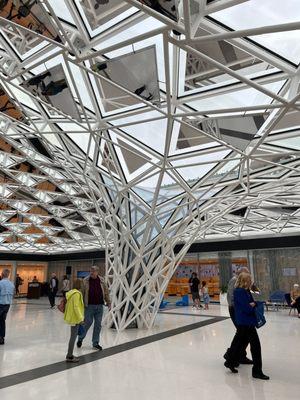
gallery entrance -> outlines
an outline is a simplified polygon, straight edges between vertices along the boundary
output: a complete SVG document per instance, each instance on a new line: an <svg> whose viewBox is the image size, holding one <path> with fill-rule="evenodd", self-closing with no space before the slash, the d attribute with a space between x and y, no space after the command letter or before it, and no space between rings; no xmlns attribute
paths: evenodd
<svg viewBox="0 0 300 400"><path fill-rule="evenodd" d="M16 272L22 280L22 284L19 287L19 294L22 295L27 295L28 287L28 283L31 282L36 281L42 283L46 280L46 265L44 264L20 264L18 263Z"/></svg>

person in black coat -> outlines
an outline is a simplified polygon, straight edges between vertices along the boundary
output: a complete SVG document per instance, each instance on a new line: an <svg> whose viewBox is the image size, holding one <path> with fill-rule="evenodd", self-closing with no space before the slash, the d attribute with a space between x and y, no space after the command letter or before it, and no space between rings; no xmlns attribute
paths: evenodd
<svg viewBox="0 0 300 400"><path fill-rule="evenodd" d="M230 347L227 351L227 358L224 364L226 368L228 368L234 373L239 372L236 368L241 351L244 347L245 342L249 342L253 361L252 376L258 379L268 380L270 378L264 374L262 370L262 363L261 346L256 327L256 322L255 309L256 305L250 292L250 288L252 283L251 275L247 273L241 273L238 277L235 287L234 294L235 319L237 330Z"/></svg>
<svg viewBox="0 0 300 400"><path fill-rule="evenodd" d="M23 280L18 273L16 276L15 282L16 294L17 295L19 295L20 294L19 289L19 287L23 284Z"/></svg>
<svg viewBox="0 0 300 400"><path fill-rule="evenodd" d="M55 299L58 289L58 280L55 273L52 273L51 276L49 283L49 291L48 296L51 308L53 309L55 306Z"/></svg>

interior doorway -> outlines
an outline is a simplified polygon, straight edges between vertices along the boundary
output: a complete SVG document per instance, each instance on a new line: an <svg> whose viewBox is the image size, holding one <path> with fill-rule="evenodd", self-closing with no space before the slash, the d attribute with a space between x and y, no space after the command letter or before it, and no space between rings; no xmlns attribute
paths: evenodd
<svg viewBox="0 0 300 400"><path fill-rule="evenodd" d="M37 281L41 283L45 281L46 273L46 266L41 264L18 264L16 273L20 276L22 280L23 280L22 285L19 286L19 294L22 295L26 295L28 291L28 283L34 281L32 280L36 277Z"/></svg>

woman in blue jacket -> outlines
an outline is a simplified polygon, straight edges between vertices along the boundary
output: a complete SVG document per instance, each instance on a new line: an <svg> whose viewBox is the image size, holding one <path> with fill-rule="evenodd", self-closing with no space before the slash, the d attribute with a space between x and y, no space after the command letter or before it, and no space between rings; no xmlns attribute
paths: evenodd
<svg viewBox="0 0 300 400"><path fill-rule="evenodd" d="M244 344L247 340L250 346L253 362L252 377L265 380L270 378L262 373L262 361L260 340L259 339L256 328L256 322L255 311L254 309L256 305L250 292L251 282L251 275L247 273L241 273L238 277L235 287L234 294L234 299L235 319L237 330L233 340L229 349L228 349L226 362L223 364L234 373L238 373L236 366L238 366L238 357Z"/></svg>

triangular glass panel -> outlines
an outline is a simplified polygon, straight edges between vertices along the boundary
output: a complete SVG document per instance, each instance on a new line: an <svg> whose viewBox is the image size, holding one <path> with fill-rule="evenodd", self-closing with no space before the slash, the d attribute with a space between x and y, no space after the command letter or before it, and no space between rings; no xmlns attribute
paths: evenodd
<svg viewBox="0 0 300 400"><path fill-rule="evenodd" d="M181 204L180 203L172 216L171 222L173 226L177 222L185 219L189 213L189 207L187 203L183 200L183 201Z"/></svg>
<svg viewBox="0 0 300 400"><path fill-rule="evenodd" d="M149 242L150 242L154 239L159 235L161 231L156 228L156 226L153 226L150 233L149 238Z"/></svg>
<svg viewBox="0 0 300 400"><path fill-rule="evenodd" d="M132 235L134 239L135 239L137 243L141 245L141 244L144 239L145 230L147 225L147 221L143 222L145 223L137 224L136 230L135 228L132 232Z"/></svg>
<svg viewBox="0 0 300 400"><path fill-rule="evenodd" d="M181 196L179 199L175 200L175 199L171 202L169 202L161 207L159 209L157 212L157 219L161 226L163 228L169 220L181 202L182 200Z"/></svg>
<svg viewBox="0 0 300 400"><path fill-rule="evenodd" d="M104 182L105 186L106 189L109 194L112 201L114 201L117 197L118 193L118 189L116 185L116 182L111 179L104 174L102 174L102 178Z"/></svg>
<svg viewBox="0 0 300 400"><path fill-rule="evenodd" d="M185 191L184 190L180 185L171 175L166 172L165 172L163 177L159 191L159 197L158 195L157 205L158 205L166 201L183 193Z"/></svg>
<svg viewBox="0 0 300 400"><path fill-rule="evenodd" d="M224 165L214 173L206 182L206 184L212 184L216 182L222 182L231 180L236 179L238 179L239 175L240 167L240 156L236 155L235 158L237 158L233 160L227 159L229 160L221 164Z"/></svg>
<svg viewBox="0 0 300 400"><path fill-rule="evenodd" d="M137 149L126 142L118 138L118 142L121 147L121 151L123 155L128 171L131 175L133 173L140 168L144 166L147 162L151 160L151 158L137 150Z"/></svg>
<svg viewBox="0 0 300 400"><path fill-rule="evenodd" d="M217 188L211 188L211 186L207 186L209 187L204 189L202 188L198 189L193 191L193 195L198 201L196 205L195 204L195 208L197 208L202 204L209 200L219 192L227 185L225 183L223 188L222 186L221 186Z"/></svg>
<svg viewBox="0 0 300 400"><path fill-rule="evenodd" d="M133 227L137 224L144 218L146 214L141 211L140 208L136 207L135 205L131 203L130 206L131 224L132 228Z"/></svg>
<svg viewBox="0 0 300 400"><path fill-rule="evenodd" d="M206 155L200 155L187 158L183 160L176 160L172 161L172 165L174 166L176 170L185 180L188 185L192 186L201 179L207 174L217 165L219 161L225 158L230 152L230 150L224 150Z"/></svg>
<svg viewBox="0 0 300 400"><path fill-rule="evenodd" d="M132 116L128 116L116 119L112 123L116 125L127 124L131 122L134 124L130 125L120 128L125 132L138 141L149 147L151 149L162 154L164 153L165 143L165 138L167 130L167 118L161 119L161 115L159 112L155 111L145 112L141 114L137 114ZM152 119L156 118L160 118L156 120L151 121L143 122L143 120ZM140 119L141 123L137 123ZM165 110L163 107L162 109L164 112Z"/></svg>
<svg viewBox="0 0 300 400"><path fill-rule="evenodd" d="M166 172L165 172L162 179L160 189L158 190L156 203L157 205L174 197L183 192L183 190L175 180ZM153 206L152 205L157 189L158 180L160 176L158 172L157 174L132 187L133 191L139 195L149 206Z"/></svg>
<svg viewBox="0 0 300 400"><path fill-rule="evenodd" d="M272 103L274 99L271 93L277 94L286 82L285 80L282 80L260 85L262 86L270 91L270 95L260 91L253 87L249 87L241 89L237 88L233 91L223 94L216 94L213 96L200 98L186 102L196 110L200 110L204 114L214 114L214 111L231 108L234 112L234 108L242 109L240 107L261 106L262 111L268 108L268 105Z"/></svg>

